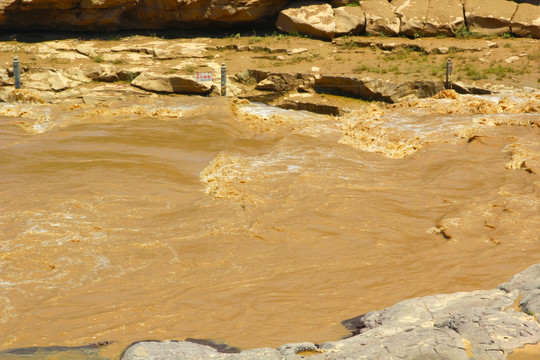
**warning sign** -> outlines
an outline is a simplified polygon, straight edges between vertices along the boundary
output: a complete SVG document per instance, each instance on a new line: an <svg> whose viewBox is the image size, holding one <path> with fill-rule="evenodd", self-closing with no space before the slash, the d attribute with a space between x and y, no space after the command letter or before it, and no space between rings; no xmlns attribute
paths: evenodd
<svg viewBox="0 0 540 360"><path fill-rule="evenodd" d="M196 72L195 75L195 80L198 81L212 81L212 72Z"/></svg>

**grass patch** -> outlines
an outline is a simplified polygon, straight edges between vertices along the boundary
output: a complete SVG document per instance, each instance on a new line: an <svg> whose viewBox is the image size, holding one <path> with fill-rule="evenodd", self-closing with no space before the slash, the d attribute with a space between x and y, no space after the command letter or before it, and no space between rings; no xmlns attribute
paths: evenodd
<svg viewBox="0 0 540 360"><path fill-rule="evenodd" d="M101 63L105 61L104 60L103 56L99 55L97 56L95 56L91 58L92 60L93 61L97 63Z"/></svg>
<svg viewBox="0 0 540 360"><path fill-rule="evenodd" d="M196 66L192 65L186 65L181 68L181 71L187 74L194 74L194 73L197 68Z"/></svg>
<svg viewBox="0 0 540 360"><path fill-rule="evenodd" d="M124 64L126 63L124 59L117 59L113 61L113 64L117 65Z"/></svg>

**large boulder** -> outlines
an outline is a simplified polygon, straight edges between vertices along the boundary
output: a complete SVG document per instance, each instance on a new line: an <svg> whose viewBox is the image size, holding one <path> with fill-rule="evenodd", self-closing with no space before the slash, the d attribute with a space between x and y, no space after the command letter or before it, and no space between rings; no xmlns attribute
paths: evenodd
<svg viewBox="0 0 540 360"><path fill-rule="evenodd" d="M395 14L399 16L400 22L400 33L405 36L412 37L423 35L428 11L429 0L396 0L391 3L395 8Z"/></svg>
<svg viewBox="0 0 540 360"><path fill-rule="evenodd" d="M425 27L424 28L424 35L429 36L435 36L439 34L452 35L456 34L456 30L465 25L465 22L463 12L463 6L460 0L439 0L437 1L430 1L427 14Z"/></svg>
<svg viewBox="0 0 540 360"><path fill-rule="evenodd" d="M346 94L350 96L357 97L367 100L386 101L384 102L394 103L410 97L415 97L422 98L432 96L444 89L442 82L418 81L412 81L401 83L395 83L390 81L377 78L364 78L360 79L352 76L321 76L315 80L315 89L328 91Z"/></svg>
<svg viewBox="0 0 540 360"><path fill-rule="evenodd" d="M334 11L330 5L326 3L314 3L296 2L286 9L280 12L276 24L279 29L290 34L296 32L322 38L332 39L335 35L335 26Z"/></svg>
<svg viewBox="0 0 540 360"><path fill-rule="evenodd" d="M497 34L510 33L510 27L512 18L516 11L518 6L515 2L504 0L466 0L464 5L466 21L469 28L472 31L485 34Z"/></svg>
<svg viewBox="0 0 540 360"><path fill-rule="evenodd" d="M524 37L532 37L536 39L540 39L540 4L536 5L525 3L518 4L518 8L512 20L511 29L512 33Z"/></svg>
<svg viewBox="0 0 540 360"><path fill-rule="evenodd" d="M206 95L211 93L215 87L211 82L197 82L191 76L177 75L165 75L148 72L145 72L135 78L131 83L131 85L138 87L144 90L161 93L181 93Z"/></svg>
<svg viewBox="0 0 540 360"><path fill-rule="evenodd" d="M365 30L365 14L361 6L346 6L334 9L335 25L335 31L336 35L355 34L362 34Z"/></svg>
<svg viewBox="0 0 540 360"><path fill-rule="evenodd" d="M399 18L395 15L392 7L387 0L369 0L361 2L361 5L365 13L366 21L366 33L370 35L380 36L378 35L397 36L399 33L400 27Z"/></svg>

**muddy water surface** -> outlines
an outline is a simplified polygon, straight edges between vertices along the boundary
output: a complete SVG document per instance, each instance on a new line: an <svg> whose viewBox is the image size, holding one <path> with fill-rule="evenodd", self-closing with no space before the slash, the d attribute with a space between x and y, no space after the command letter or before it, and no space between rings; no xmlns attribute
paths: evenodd
<svg viewBox="0 0 540 360"><path fill-rule="evenodd" d="M339 321L412 297L449 292L492 288L540 258L540 192L539 97L491 98L446 97L391 107L373 105L339 118L283 110L217 98L173 98L138 104L120 103L94 107L41 104L2 104L0 112L0 348L57 345L80 345L101 341L114 341L126 345L137 340L200 338L220 340L242 348L277 346L287 342L336 340L347 333Z"/></svg>

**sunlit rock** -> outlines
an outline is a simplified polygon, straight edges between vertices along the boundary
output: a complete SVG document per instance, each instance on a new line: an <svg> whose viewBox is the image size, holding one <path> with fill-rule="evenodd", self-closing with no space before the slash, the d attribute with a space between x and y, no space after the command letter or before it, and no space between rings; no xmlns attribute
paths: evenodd
<svg viewBox="0 0 540 360"><path fill-rule="evenodd" d="M331 39L335 36L336 26L334 16L334 11L330 5L326 3L309 3L309 5L305 5L302 2L292 3L290 7L280 12L276 24L279 29L285 32L307 34L316 37Z"/></svg>

